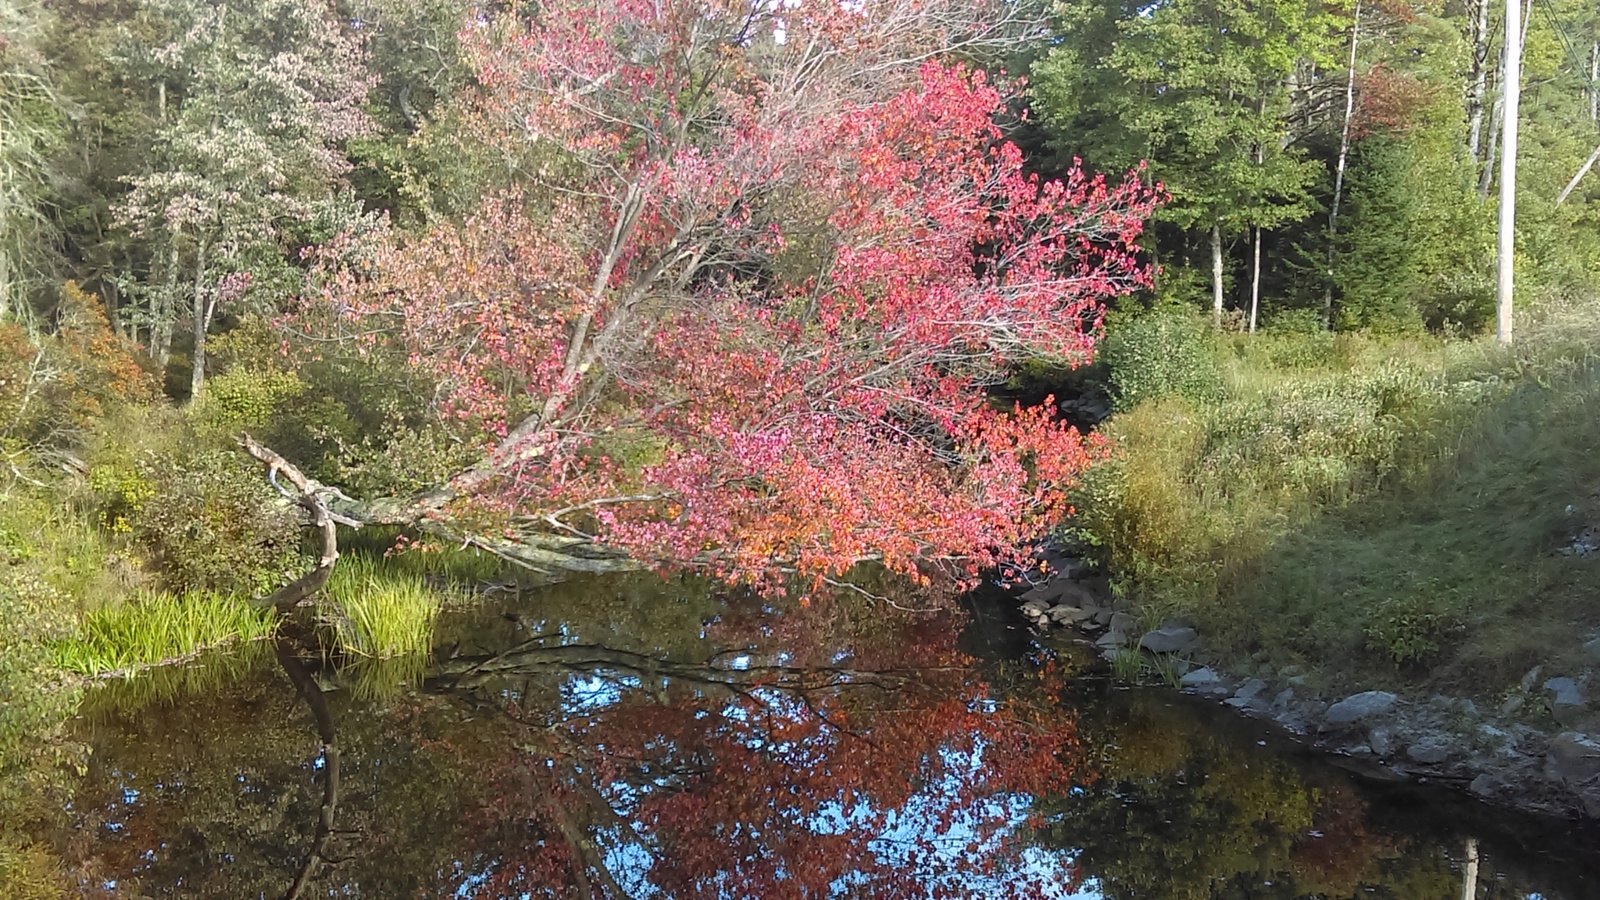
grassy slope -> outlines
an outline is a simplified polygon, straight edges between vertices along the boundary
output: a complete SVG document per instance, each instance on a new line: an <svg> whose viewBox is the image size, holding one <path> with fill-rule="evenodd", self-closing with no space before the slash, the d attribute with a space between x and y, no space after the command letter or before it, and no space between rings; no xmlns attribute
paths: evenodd
<svg viewBox="0 0 1600 900"><path fill-rule="evenodd" d="M1221 397L1152 401L1115 417L1106 429L1124 448L1120 461L1089 481L1087 526L1142 602L1196 619L1233 668L1302 666L1331 688L1397 684L1495 699L1538 662L1550 672L1577 674L1582 642L1600 628L1600 557L1560 553L1588 525L1600 529L1600 372L1595 361L1600 311L1575 307L1548 317L1513 354L1475 342L1310 337L1225 339L1216 364L1224 374Z"/></svg>

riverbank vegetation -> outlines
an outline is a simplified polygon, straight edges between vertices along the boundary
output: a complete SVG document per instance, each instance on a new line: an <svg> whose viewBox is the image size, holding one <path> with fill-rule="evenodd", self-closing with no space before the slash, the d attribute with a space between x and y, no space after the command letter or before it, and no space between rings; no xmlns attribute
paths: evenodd
<svg viewBox="0 0 1600 900"><path fill-rule="evenodd" d="M1588 594L1600 565L1585 542L1596 520L1595 493L1600 471L1592 450L1600 436L1595 305L1584 303L1546 311L1515 350L1419 334L1396 337L1267 333L1255 337L1215 336L1188 319L1178 326L1204 363L1164 382L1130 366L1141 400L1110 419L1103 430L1120 449L1113 461L1092 471L1083 485L1078 538L1092 544L1135 596L1168 614L1192 616L1235 667L1297 670L1348 684L1389 685L1412 681L1432 689L1495 696L1537 663L1576 668L1594 614Z"/></svg>
<svg viewBox="0 0 1600 900"><path fill-rule="evenodd" d="M1272 3L1259 10L1188 0L1135 8L1091 0L1062 3L595 3L571 0L487 11L463 3L147 0L0 5L0 469L0 768L34 758L89 676L148 667L268 633L259 600L312 572L313 631L386 684L427 651L442 598L459 587L642 567L685 570L773 593L810 591L861 576L960 585L1029 559L1029 545L1062 525L1142 604L1204 621L1222 650L1256 664L1494 689L1529 659L1561 658L1595 618L1582 601L1595 509L1593 307L1600 269L1600 176L1586 175L1599 115L1600 18L1579 0L1552 0L1529 25L1517 345L1488 347L1499 38L1487 3ZM307 521L338 521L342 564L308 542ZM996 402L1025 373L1027 404ZM243 432L277 456L239 452Z"/></svg>

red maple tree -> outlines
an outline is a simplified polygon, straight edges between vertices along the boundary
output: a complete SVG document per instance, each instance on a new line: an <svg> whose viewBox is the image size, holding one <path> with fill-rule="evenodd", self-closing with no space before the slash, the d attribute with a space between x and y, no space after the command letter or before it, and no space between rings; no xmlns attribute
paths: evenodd
<svg viewBox="0 0 1600 900"><path fill-rule="evenodd" d="M1135 243L1160 192L1132 175L1118 186L1073 170L1054 180L1031 175L995 123L1009 87L940 54L1002 43L1021 33L1013 4L930 0L855 0L781 5L758 0L556 0L470 24L464 33L480 75L475 133L525 167L520 190L486 199L477 215L412 236L385 230L325 250L324 287L301 316L312 328L404 348L412 364L439 380L442 411L481 435L485 460L388 520L454 516L462 503L501 512L519 544L597 542L645 559L701 564L733 580L829 579L866 560L923 579L938 570L968 580L982 567L1009 561L1065 511L1062 491L1098 448L1042 409L998 409L985 394L1017 362L1037 355L1084 362L1098 337L1102 301L1149 283Z"/></svg>

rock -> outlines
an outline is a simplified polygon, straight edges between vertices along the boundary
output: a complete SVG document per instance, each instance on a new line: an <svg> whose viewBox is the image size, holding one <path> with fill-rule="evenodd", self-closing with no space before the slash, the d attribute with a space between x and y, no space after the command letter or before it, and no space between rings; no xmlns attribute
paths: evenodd
<svg viewBox="0 0 1600 900"><path fill-rule="evenodd" d="M1180 687L1187 688L1194 688L1218 684L1222 680L1215 671L1208 667L1203 667L1188 673L1179 680Z"/></svg>
<svg viewBox="0 0 1600 900"><path fill-rule="evenodd" d="M1387 758L1396 750L1396 744L1392 730L1388 728L1376 728L1371 731L1368 737L1368 744L1376 755Z"/></svg>
<svg viewBox="0 0 1600 900"><path fill-rule="evenodd" d="M1278 709L1286 708L1294 699L1294 692L1292 688L1285 688L1276 695L1272 704L1273 708Z"/></svg>
<svg viewBox="0 0 1600 900"><path fill-rule="evenodd" d="M1572 678L1560 677L1547 680L1543 685L1544 690L1550 695L1549 700L1551 711L1558 723L1570 727L1586 717L1588 710L1588 704Z"/></svg>
<svg viewBox="0 0 1600 900"><path fill-rule="evenodd" d="M1600 738L1575 732L1563 732L1551 740L1545 757L1545 774L1550 780L1559 781L1571 787L1600 783Z"/></svg>
<svg viewBox="0 0 1600 900"><path fill-rule="evenodd" d="M1463 698L1458 701L1456 705L1457 710L1462 714L1469 717L1475 718L1479 716L1479 711L1473 701L1469 699Z"/></svg>
<svg viewBox="0 0 1600 900"><path fill-rule="evenodd" d="M1412 760L1421 764L1434 765L1444 762L1454 754L1455 750L1452 742L1447 738L1441 735L1431 735L1409 745L1405 754Z"/></svg>
<svg viewBox="0 0 1600 900"><path fill-rule="evenodd" d="M1517 695L1513 695L1504 702L1498 710L1498 714L1503 717L1508 717L1513 715L1520 711L1525 704L1525 699L1521 696Z"/></svg>
<svg viewBox="0 0 1600 900"><path fill-rule="evenodd" d="M1571 791L1590 817L1600 818L1600 741L1591 736L1574 732L1563 732L1551 741L1546 755L1545 774L1550 780L1559 782Z"/></svg>
<svg viewBox="0 0 1600 900"><path fill-rule="evenodd" d="M1587 642L1583 645L1583 651L1584 657L1590 665L1600 666L1600 637L1597 637Z"/></svg>
<svg viewBox="0 0 1600 900"><path fill-rule="evenodd" d="M1103 608L1096 611L1093 616L1093 620L1097 625L1106 626L1110 625L1115 614L1114 611L1108 608Z"/></svg>
<svg viewBox="0 0 1600 900"><path fill-rule="evenodd" d="M1308 675L1299 674L1291 676L1286 679L1286 683L1293 688L1298 688L1303 687L1309 683L1310 679Z"/></svg>
<svg viewBox="0 0 1600 900"><path fill-rule="evenodd" d="M1148 632L1139 639L1139 646L1154 653L1173 653L1180 652L1193 645L1197 638L1197 634L1193 628L1181 627L1165 627Z"/></svg>
<svg viewBox="0 0 1600 900"><path fill-rule="evenodd" d="M1092 613L1079 607L1064 605L1056 605L1049 610L1049 617L1055 623L1072 625L1092 617Z"/></svg>
<svg viewBox="0 0 1600 900"><path fill-rule="evenodd" d="M1114 649L1123 645L1126 639L1122 631L1112 630L1107 633L1099 637L1095 642L1095 646L1107 649Z"/></svg>
<svg viewBox="0 0 1600 900"><path fill-rule="evenodd" d="M1267 687L1266 682L1258 678L1248 680L1238 687L1234 693L1234 697L1247 701L1262 693Z"/></svg>
<svg viewBox="0 0 1600 900"><path fill-rule="evenodd" d="M1501 777L1489 772L1484 772L1476 777L1468 787L1469 792L1482 799L1489 800L1495 800L1507 793L1509 786Z"/></svg>
<svg viewBox="0 0 1600 900"><path fill-rule="evenodd" d="M1125 633L1133 630L1136 626L1136 620L1134 616L1125 612L1118 611L1114 613L1109 621L1109 626L1112 631Z"/></svg>
<svg viewBox="0 0 1600 900"><path fill-rule="evenodd" d="M1520 681L1521 688L1524 692L1528 692L1532 690L1542 672L1542 665L1537 665L1524 675Z"/></svg>
<svg viewBox="0 0 1600 900"><path fill-rule="evenodd" d="M1030 599L1022 604L1021 609L1024 615L1037 616L1044 615L1049 607L1048 602L1041 599Z"/></svg>
<svg viewBox="0 0 1600 900"><path fill-rule="evenodd" d="M1235 696L1227 698L1223 701L1225 705L1241 710L1249 706L1252 702L1252 698L1243 698Z"/></svg>
<svg viewBox="0 0 1600 900"><path fill-rule="evenodd" d="M1351 725L1371 717L1383 714L1393 707L1398 698L1393 693L1382 691L1367 691L1346 698L1328 708L1324 716L1325 725L1334 727Z"/></svg>

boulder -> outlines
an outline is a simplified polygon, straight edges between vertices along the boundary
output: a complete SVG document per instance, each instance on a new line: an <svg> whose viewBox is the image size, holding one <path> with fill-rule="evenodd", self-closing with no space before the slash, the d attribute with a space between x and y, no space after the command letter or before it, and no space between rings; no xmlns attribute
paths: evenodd
<svg viewBox="0 0 1600 900"><path fill-rule="evenodd" d="M1368 744L1376 755L1386 758L1392 755L1396 748L1396 741L1392 729L1381 727L1372 730L1368 737Z"/></svg>
<svg viewBox="0 0 1600 900"><path fill-rule="evenodd" d="M1093 620L1097 625L1106 626L1110 625L1115 614L1114 611L1108 608L1103 608L1098 610L1094 613Z"/></svg>
<svg viewBox="0 0 1600 900"><path fill-rule="evenodd" d="M1591 665L1600 666L1600 636L1590 640L1583 645L1583 652L1585 660Z"/></svg>
<svg viewBox="0 0 1600 900"><path fill-rule="evenodd" d="M1335 727L1352 725L1368 718L1380 715L1390 710L1398 699L1395 694L1383 691L1368 691L1350 696L1330 706L1324 715L1324 725Z"/></svg>
<svg viewBox="0 0 1600 900"><path fill-rule="evenodd" d="M1145 633L1140 639L1139 646L1154 653L1176 653L1187 649L1195 643L1198 635L1193 628L1181 627L1166 627Z"/></svg>
<svg viewBox="0 0 1600 900"><path fill-rule="evenodd" d="M1560 677L1547 680L1543 685L1553 715L1559 724L1570 727L1586 717L1589 711L1588 704L1575 682L1571 678Z"/></svg>
<svg viewBox="0 0 1600 900"><path fill-rule="evenodd" d="M1094 641L1096 646L1107 649L1113 649L1122 646L1126 640L1124 633L1116 630L1111 630Z"/></svg>
<svg viewBox="0 0 1600 900"><path fill-rule="evenodd" d="M1249 701L1266 690L1267 686L1266 682L1258 678L1246 680L1234 693L1234 697L1245 701Z"/></svg>
<svg viewBox="0 0 1600 900"><path fill-rule="evenodd" d="M1575 732L1563 732L1552 739L1546 753L1545 770L1546 777L1572 787L1600 784L1600 738Z"/></svg>
<svg viewBox="0 0 1600 900"><path fill-rule="evenodd" d="M1436 765L1444 762L1455 754L1455 747L1450 739L1442 735L1429 735L1407 746L1406 755L1415 762L1427 765Z"/></svg>
<svg viewBox="0 0 1600 900"><path fill-rule="evenodd" d="M1114 612L1108 623L1111 630L1124 633L1132 631L1136 626L1136 618L1127 612Z"/></svg>
<svg viewBox="0 0 1600 900"><path fill-rule="evenodd" d="M1221 682L1220 676L1212 669L1208 667L1202 667L1186 674L1178 681L1181 688L1193 688L1217 684Z"/></svg>
<svg viewBox="0 0 1600 900"><path fill-rule="evenodd" d="M1600 818L1600 741L1592 736L1575 732L1564 732L1552 740L1546 753L1545 776L1566 786L1582 806L1586 814L1593 818Z"/></svg>
<svg viewBox="0 0 1600 900"><path fill-rule="evenodd" d="M1092 613L1081 608L1068 605L1056 605L1049 610L1049 617L1054 623L1072 625L1092 617Z"/></svg>

